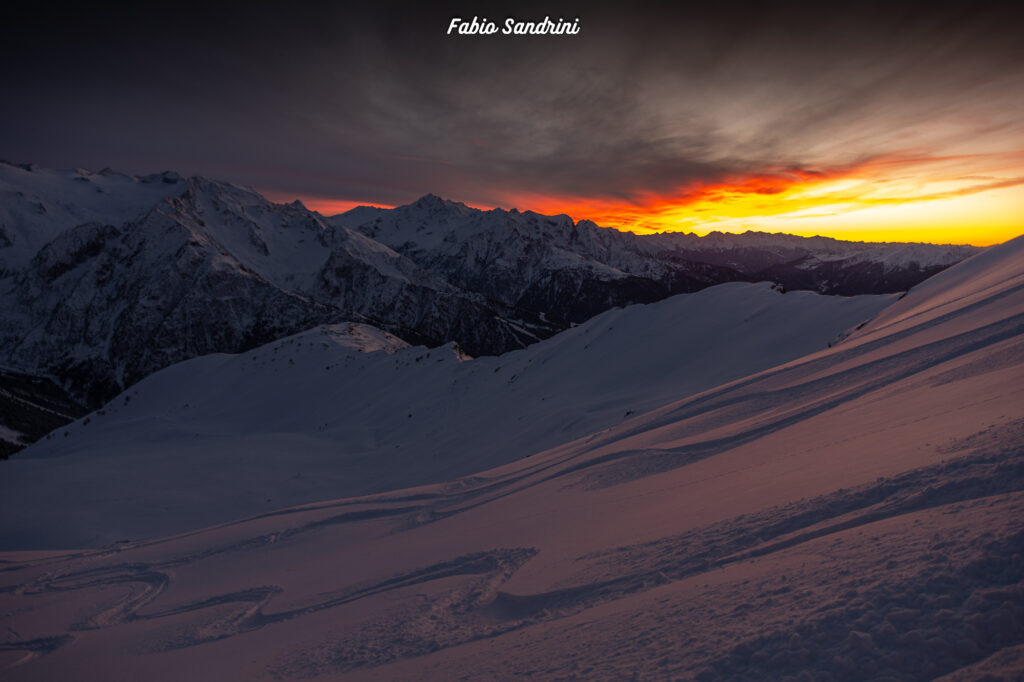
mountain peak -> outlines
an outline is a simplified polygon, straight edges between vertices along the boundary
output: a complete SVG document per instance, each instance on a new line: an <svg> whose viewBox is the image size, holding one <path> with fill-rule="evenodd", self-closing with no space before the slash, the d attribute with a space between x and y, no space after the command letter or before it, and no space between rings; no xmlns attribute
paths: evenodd
<svg viewBox="0 0 1024 682"><path fill-rule="evenodd" d="M184 179L177 173L169 170L160 173L156 173L138 177L139 181L143 183L153 183L176 184ZM111 169L104 169L108 171Z"/></svg>
<svg viewBox="0 0 1024 682"><path fill-rule="evenodd" d="M431 210L436 210L460 208L463 209L468 208L465 204L458 202L445 199L433 193L429 193L424 195L411 205L416 208Z"/></svg>

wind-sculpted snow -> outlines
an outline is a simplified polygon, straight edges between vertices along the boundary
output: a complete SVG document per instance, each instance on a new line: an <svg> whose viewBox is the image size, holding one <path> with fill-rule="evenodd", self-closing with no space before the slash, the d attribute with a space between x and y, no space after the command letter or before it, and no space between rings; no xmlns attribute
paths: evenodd
<svg viewBox="0 0 1024 682"><path fill-rule="evenodd" d="M6 511L0 515L0 546L45 548L89 545L179 532L294 504L449 480L509 462L618 424L636 414L826 347L830 340L867 319L894 299L883 296L836 298L801 292L779 293L766 284L733 283L649 305L613 310L551 339L497 358L468 359L457 347L411 348L395 337L365 325L322 327L237 356L209 356L182 363L154 375L97 411L9 460L0 486ZM196 480L196 470L210 473Z"/></svg>
<svg viewBox="0 0 1024 682"><path fill-rule="evenodd" d="M371 680L530 679L844 680L1017 679L1024 642L1024 296L1012 282L1021 273L1020 242L949 270L924 293L913 293L836 345L635 415L600 431L472 476L417 488L277 510L173 537L66 552L7 552L0 557L0 611L9 615L0 655L8 679L332 679ZM987 277L997 260L1004 276Z"/></svg>
<svg viewBox="0 0 1024 682"><path fill-rule="evenodd" d="M5 641L3 650L25 654L16 659L58 676L60 657L109 637L130 639L132 656L155 680L174 677L146 657L172 651L194 652L179 660L202 666L225 653L208 647L267 629L276 646L263 654L258 677L289 679L361 671L371 676L449 679L453 673L499 678L551 674L617 679L635 674L703 679L768 679L809 671L815 678L856 679L885 671L894 679L928 679L969 665L998 650L1024 643L1024 566L1020 559L1024 513L1024 428L1018 427L1012 454L1002 447L813 498L728 518L657 540L576 555L550 591L524 592L508 585L543 549L487 549L437 561L392 557L375 578L350 567L344 550L331 561L333 588L259 582L268 571L286 577L298 567L324 581L323 567L312 568L305 556L332 541L336 529L383 521L374 536L391 545L427 526L479 514L479 497L496 496L501 487L460 490L408 500L381 498L343 503L360 511L338 513L336 504L320 505L273 516L275 532L259 534L267 519L258 519L168 540L24 562L3 574L5 599L44 607L48 626L62 618L50 596L77 604L78 619L65 621L66 635ZM213 591L194 577L211 574L227 591ZM109 660L94 669L108 679L121 679ZM225 564L250 566L238 575L223 574ZM252 555L276 568L253 569ZM107 595L118 588L125 596L112 602ZM494 640L486 649L461 647ZM458 647L459 656L434 656ZM28 666L10 668L14 680Z"/></svg>

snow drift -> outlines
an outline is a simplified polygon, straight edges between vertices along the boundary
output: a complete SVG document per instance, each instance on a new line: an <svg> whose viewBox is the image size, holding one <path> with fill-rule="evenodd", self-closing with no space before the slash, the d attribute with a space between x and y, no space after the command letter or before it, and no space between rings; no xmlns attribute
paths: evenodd
<svg viewBox="0 0 1024 682"><path fill-rule="evenodd" d="M183 677L265 679L510 679L514 678L679 679L1015 679L1024 655L1024 304L1024 239L1016 239L941 273L834 346L658 407L590 435L470 477L438 484L281 510L183 535L83 551L3 554L0 607L8 615L1 653L10 680L80 678L174 680Z"/></svg>
<svg viewBox="0 0 1024 682"><path fill-rule="evenodd" d="M35 548L83 547L181 532L296 504L444 481L481 471L590 434L677 399L826 347L829 341L894 301L892 296L830 297L804 292L779 293L768 284L733 283L656 303L609 311L580 326L521 351L470 360L456 347L410 347L398 338L365 325L347 324L318 328L239 355L210 355L180 363L149 377L96 412L56 432L5 463L0 489L0 547Z"/></svg>

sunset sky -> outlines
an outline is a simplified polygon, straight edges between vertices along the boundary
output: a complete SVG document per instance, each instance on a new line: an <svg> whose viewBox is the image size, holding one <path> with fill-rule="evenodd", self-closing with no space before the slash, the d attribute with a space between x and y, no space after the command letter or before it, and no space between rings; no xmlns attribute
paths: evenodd
<svg viewBox="0 0 1024 682"><path fill-rule="evenodd" d="M475 206L531 209L633 230L777 231L855 239L992 244L1024 232L1024 42L1018 37L1024 14L1011 3L717 3L723 7L683 6L668 12L632 3L613 8L553 3L413 5L382 3L366 8L301 3L87 6L62 14L7 7L2 13L5 65L0 90L0 158L55 167L113 168L136 174L171 169L252 186L276 201L300 198L312 208L331 214L359 203L396 206L431 192ZM496 20L580 19L578 36L446 36L452 16Z"/></svg>

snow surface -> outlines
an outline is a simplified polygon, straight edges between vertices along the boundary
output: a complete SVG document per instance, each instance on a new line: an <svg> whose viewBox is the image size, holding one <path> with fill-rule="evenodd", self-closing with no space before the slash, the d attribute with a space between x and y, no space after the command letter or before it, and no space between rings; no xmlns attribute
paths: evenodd
<svg viewBox="0 0 1024 682"><path fill-rule="evenodd" d="M0 248L0 271L0 275L7 271L23 268L42 246L70 227L92 222L117 226L129 221L162 199L183 192L185 185L181 177L171 172L141 177L133 177L107 170L96 172L80 169L64 171L17 165L0 161Z"/></svg>
<svg viewBox="0 0 1024 682"><path fill-rule="evenodd" d="M209 355L181 363L152 375L97 411L25 450L6 464L0 487L0 548L91 546L180 532L297 504L443 481L481 471L590 434L667 403L821 349L842 332L865 321L894 300L894 296L829 297L806 292L778 293L768 284L731 283L651 304L611 310L577 327L521 351L469 361L451 345L435 349L414 347L369 326L352 324L315 329L239 355Z"/></svg>
<svg viewBox="0 0 1024 682"><path fill-rule="evenodd" d="M984 251L939 277L932 278L915 287L904 297L875 318L855 335L866 337L883 333L893 334L897 329L904 329L985 304L992 299L1006 299L1008 306L1024 287L1024 269L1020 266L1024 247L1024 234L996 248Z"/></svg>
<svg viewBox="0 0 1024 682"><path fill-rule="evenodd" d="M593 434L473 476L428 486L287 509L174 537L79 551L2 553L0 604L5 626L0 653L5 679L344 679L348 680L557 679L833 680L1020 679L1024 637L1024 292L997 282L1024 271L1024 244L1016 239L944 272L838 345L639 414Z"/></svg>

